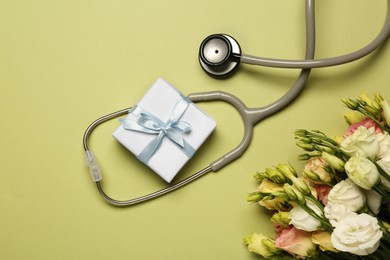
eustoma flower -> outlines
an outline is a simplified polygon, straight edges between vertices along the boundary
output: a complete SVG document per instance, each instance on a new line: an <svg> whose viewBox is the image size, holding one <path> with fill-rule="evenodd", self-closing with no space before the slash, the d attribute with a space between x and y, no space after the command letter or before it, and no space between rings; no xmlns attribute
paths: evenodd
<svg viewBox="0 0 390 260"><path fill-rule="evenodd" d="M283 187L279 184L277 184L267 179L264 179L261 183L258 188L258 192L253 193L252 196L248 197L248 201L257 201L259 204L267 209L272 210L286 210L290 208L290 204L288 203L284 197L278 196L274 195L284 191Z"/></svg>
<svg viewBox="0 0 390 260"><path fill-rule="evenodd" d="M364 189L369 190L378 182L379 178L379 173L375 165L369 160L364 157L351 157L345 165L345 169L347 174L350 179L354 181L357 185Z"/></svg>
<svg viewBox="0 0 390 260"><path fill-rule="evenodd" d="M345 205L349 209L354 212L358 211L365 205L366 199L361 189L350 179L346 179L336 184L330 191L328 195L328 201L336 203L341 205Z"/></svg>
<svg viewBox="0 0 390 260"><path fill-rule="evenodd" d="M332 181L333 177L332 176L326 169L328 165L328 164L323 158L319 157L312 157L314 158L310 158L306 163L304 167L305 170L308 170L315 173L318 177L319 179L318 181L319 183L328 182L328 183Z"/></svg>
<svg viewBox="0 0 390 260"><path fill-rule="evenodd" d="M284 250L289 253L293 255L297 255L301 257L307 257L316 254L316 245L312 242L311 237L311 233L305 231L299 230L293 227L288 227L281 232L275 241L275 245L279 248Z"/></svg>
<svg viewBox="0 0 390 260"><path fill-rule="evenodd" d="M360 214L351 216L340 221L335 228L331 236L331 240L334 247L339 250L344 252L348 252L352 253L356 255L366 255L370 254L374 252L378 249L382 235L382 231L381 231L376 218L364 213Z"/></svg>
<svg viewBox="0 0 390 260"><path fill-rule="evenodd" d="M289 216L291 220L290 223L291 224L298 229L311 232L311 231L315 231L321 228L321 222L317 219L315 218L304 209L301 206L297 205L290 211L290 215ZM310 200L306 200L306 205L314 211L315 213L319 215L323 215L323 213L320 208L311 201Z"/></svg>
<svg viewBox="0 0 390 260"><path fill-rule="evenodd" d="M357 156L366 157L372 159L376 157L379 151L379 143L376 136L374 127L368 129L364 126L360 126L354 133L346 138L341 144L341 149L346 153L351 156Z"/></svg>
<svg viewBox="0 0 390 260"><path fill-rule="evenodd" d="M337 223L343 219L353 215L354 215L358 214L356 213L349 208L348 207L348 206L344 204L340 204L336 202L331 201L325 206L324 211L325 215L328 219L334 228L337 224Z"/></svg>
<svg viewBox="0 0 390 260"><path fill-rule="evenodd" d="M377 136L376 134L379 145L379 150L377 156L380 159L390 155L390 135L386 132L384 133L378 133Z"/></svg>
<svg viewBox="0 0 390 260"><path fill-rule="evenodd" d="M297 130L295 134L296 144L306 152L298 157L306 162L301 172L297 172L290 164L280 164L257 174L255 179L260 182L259 190L248 197L248 201L255 201L273 212L271 220L275 228L275 238L270 240L263 239L260 255L274 259L287 259L288 257L318 259L390 259L390 116L390 104L377 94L372 97L362 93L357 100L348 99L342 102L354 112L345 117L350 126L345 134L332 138L317 130ZM279 250L264 250L265 244L270 244L270 248ZM274 203L281 200L284 203Z"/></svg>

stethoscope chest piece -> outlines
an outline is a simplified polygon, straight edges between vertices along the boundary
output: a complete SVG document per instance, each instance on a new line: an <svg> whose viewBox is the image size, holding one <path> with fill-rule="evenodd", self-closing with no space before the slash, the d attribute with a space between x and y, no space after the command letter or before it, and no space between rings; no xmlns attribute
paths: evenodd
<svg viewBox="0 0 390 260"><path fill-rule="evenodd" d="M203 69L209 74L213 76L224 76L229 74L236 69L240 62L241 49L237 41L232 37L228 35L224 34L213 34L204 39L200 46L199 53L199 61Z"/></svg>

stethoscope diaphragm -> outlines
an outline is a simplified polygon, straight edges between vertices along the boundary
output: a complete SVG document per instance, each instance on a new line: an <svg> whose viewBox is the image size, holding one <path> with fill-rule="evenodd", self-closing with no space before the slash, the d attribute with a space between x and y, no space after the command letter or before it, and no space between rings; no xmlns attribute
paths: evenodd
<svg viewBox="0 0 390 260"><path fill-rule="evenodd" d="M226 34L213 34L204 39L200 46L199 51L199 61L203 69L209 74L213 76L224 76L229 74L235 70L238 66L240 62L241 50L240 46L236 40L232 37Z"/></svg>

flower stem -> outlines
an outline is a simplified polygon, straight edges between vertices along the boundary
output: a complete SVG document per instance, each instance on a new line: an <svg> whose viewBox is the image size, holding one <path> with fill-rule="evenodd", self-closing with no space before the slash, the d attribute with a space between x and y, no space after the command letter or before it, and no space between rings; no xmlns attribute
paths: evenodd
<svg viewBox="0 0 390 260"><path fill-rule="evenodd" d="M313 217L317 219L321 224L324 229L330 232L332 232L333 229L331 225L328 221L328 220L319 215L313 210L305 204L299 203L297 204L302 207L305 211Z"/></svg>
<svg viewBox="0 0 390 260"><path fill-rule="evenodd" d="M388 181L390 181L390 177L388 173L375 161L374 160L372 161L378 170L381 175Z"/></svg>
<svg viewBox="0 0 390 260"><path fill-rule="evenodd" d="M390 195L389 190L386 186L381 183L380 183L376 185L372 188L376 191L383 197L385 201L390 202Z"/></svg>

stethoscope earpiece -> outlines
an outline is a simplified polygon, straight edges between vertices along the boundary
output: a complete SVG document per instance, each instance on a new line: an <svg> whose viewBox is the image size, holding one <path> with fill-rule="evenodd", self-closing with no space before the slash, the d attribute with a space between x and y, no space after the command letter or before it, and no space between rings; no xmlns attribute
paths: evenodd
<svg viewBox="0 0 390 260"><path fill-rule="evenodd" d="M203 69L209 74L213 76L224 76L230 73L236 69L240 62L241 49L237 41L232 37L228 35L224 34L213 34L204 39L200 46L199 53L199 61Z"/></svg>

